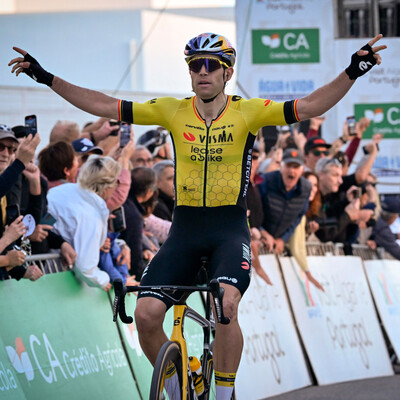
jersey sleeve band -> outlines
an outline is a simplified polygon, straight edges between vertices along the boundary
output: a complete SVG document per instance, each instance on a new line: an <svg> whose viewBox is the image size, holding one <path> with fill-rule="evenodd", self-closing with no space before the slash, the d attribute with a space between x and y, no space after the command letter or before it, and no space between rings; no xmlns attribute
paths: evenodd
<svg viewBox="0 0 400 400"><path fill-rule="evenodd" d="M286 101L284 104L284 116L287 123L287 124L291 124L299 121L299 118L297 112L297 101L299 100L295 99L297 100Z"/></svg>
<svg viewBox="0 0 400 400"><path fill-rule="evenodd" d="M133 110L132 106L133 104L131 101L119 100L118 107L119 116L119 120L122 121L129 123L133 123Z"/></svg>

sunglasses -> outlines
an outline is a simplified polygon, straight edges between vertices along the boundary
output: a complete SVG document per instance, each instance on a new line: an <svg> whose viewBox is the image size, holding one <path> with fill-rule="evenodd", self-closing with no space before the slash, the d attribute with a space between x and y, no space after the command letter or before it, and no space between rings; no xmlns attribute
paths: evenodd
<svg viewBox="0 0 400 400"><path fill-rule="evenodd" d="M320 150L315 150L312 152L315 156L319 157L317 156L323 155L327 156L329 155L329 151L327 150L322 151Z"/></svg>
<svg viewBox="0 0 400 400"><path fill-rule="evenodd" d="M194 72L195 73L199 73L203 66L205 66L206 71L209 73L213 72L219 69L223 66L227 68L230 68L227 64L216 58L198 57L189 61L188 63L190 71Z"/></svg>
<svg viewBox="0 0 400 400"><path fill-rule="evenodd" d="M2 143L0 143L0 152L4 151L4 149L7 149L9 154L10 155L14 154L17 150L17 147L13 146L7 146Z"/></svg>

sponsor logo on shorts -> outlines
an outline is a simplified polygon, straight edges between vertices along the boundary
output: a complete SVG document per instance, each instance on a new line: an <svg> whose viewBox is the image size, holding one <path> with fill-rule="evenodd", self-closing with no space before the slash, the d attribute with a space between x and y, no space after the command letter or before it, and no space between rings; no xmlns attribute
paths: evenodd
<svg viewBox="0 0 400 400"><path fill-rule="evenodd" d="M251 253L250 248L247 244L243 243L242 244L242 255L243 259L247 261L248 265L250 265L251 261Z"/></svg>
<svg viewBox="0 0 400 400"><path fill-rule="evenodd" d="M236 284L239 281L235 278L223 276L218 278L217 277L218 281L226 281L231 282Z"/></svg>
<svg viewBox="0 0 400 400"><path fill-rule="evenodd" d="M250 268L250 266L248 262L247 261L243 261L241 264L241 267L245 270L249 270Z"/></svg>

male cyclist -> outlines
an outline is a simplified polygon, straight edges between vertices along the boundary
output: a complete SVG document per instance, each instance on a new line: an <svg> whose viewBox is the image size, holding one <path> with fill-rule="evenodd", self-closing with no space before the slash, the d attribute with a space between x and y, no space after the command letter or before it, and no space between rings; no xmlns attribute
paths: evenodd
<svg viewBox="0 0 400 400"><path fill-rule="evenodd" d="M157 98L142 104L119 100L98 92L75 86L45 71L36 60L25 51L14 47L22 56L12 60L9 64L17 75L24 72L37 81L48 85L58 94L77 107L91 114L138 124L158 125L167 128L172 137L175 153L175 203L174 218L168 238L143 274L141 284L191 284L196 276L201 257L205 255L209 260L209 278L217 278L225 289L224 309L230 320L230 324L217 326L214 348L217 400L230 399L242 351L243 341L237 318L238 303L249 284L251 264L249 229L247 223L245 198L249 184L253 144L258 129L266 125L286 125L323 114L338 102L354 84L354 80L382 61L378 52L387 46L372 47L383 35L378 35L354 55L348 68L333 81L301 99L279 103L263 99L245 100L238 96L227 96L224 91L226 83L232 78L236 55L235 50L225 37L211 33L204 33L190 40L186 45L185 53L195 96L181 100L173 98ZM147 357L154 364L160 348L167 338L162 328L165 313L170 304L168 300L150 291L139 295L135 315L141 345Z"/></svg>

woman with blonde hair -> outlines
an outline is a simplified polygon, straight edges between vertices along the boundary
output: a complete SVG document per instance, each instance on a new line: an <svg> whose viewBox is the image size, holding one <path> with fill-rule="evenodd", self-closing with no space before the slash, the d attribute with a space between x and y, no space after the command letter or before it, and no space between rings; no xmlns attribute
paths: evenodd
<svg viewBox="0 0 400 400"><path fill-rule="evenodd" d="M75 274L89 285L99 287L107 291L111 288L109 275L98 268L99 258L99 251L107 236L107 224L109 213L106 202L112 195L119 183L118 179L121 169L119 163L112 158L92 155L83 166L80 172L77 184L69 183L55 187L48 194L48 209L50 213L56 220L54 231L59 234L74 247L77 255L74 267Z"/></svg>

